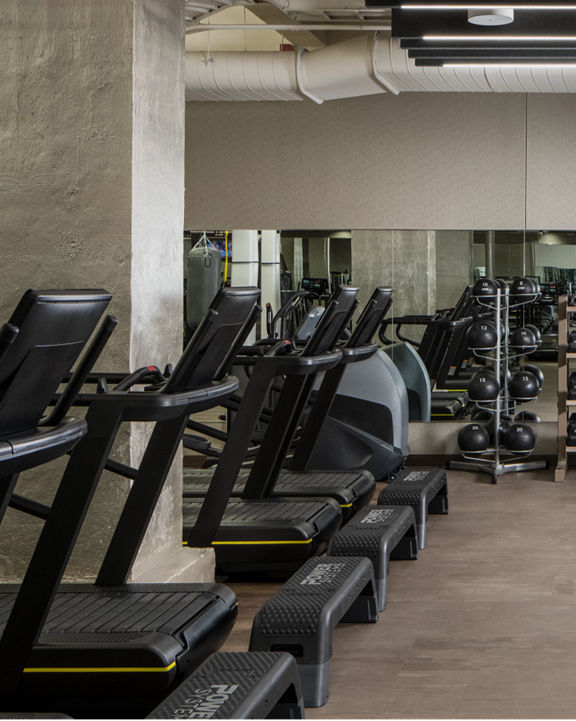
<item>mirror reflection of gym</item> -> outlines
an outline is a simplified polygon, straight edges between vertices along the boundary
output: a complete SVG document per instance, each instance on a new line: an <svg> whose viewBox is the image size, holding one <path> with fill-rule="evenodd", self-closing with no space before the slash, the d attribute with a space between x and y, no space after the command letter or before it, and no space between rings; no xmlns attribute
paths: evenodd
<svg viewBox="0 0 576 721"><path fill-rule="evenodd" d="M486 274L488 265L492 264L495 277L509 279L520 276L537 277L543 285L543 296L522 321L538 326L543 336L538 352L525 361L540 365L545 375L545 383L538 399L522 408L536 412L543 421L556 420L557 294L572 287L576 265L576 233L501 231L490 234L484 231L319 230L285 230L281 232L281 286L284 290L304 288L309 291L313 303L323 304L327 296L338 284L350 282L360 287L360 301L365 301L376 285L387 285L395 289L386 338L398 343L395 318L407 316L433 316L437 311L455 308L465 287ZM400 329L400 336L416 344L421 341L425 325L403 325ZM224 238L224 231L214 232L216 238ZM188 237L198 238L200 233L189 233ZM449 420L445 417L436 417L435 422Z"/></svg>

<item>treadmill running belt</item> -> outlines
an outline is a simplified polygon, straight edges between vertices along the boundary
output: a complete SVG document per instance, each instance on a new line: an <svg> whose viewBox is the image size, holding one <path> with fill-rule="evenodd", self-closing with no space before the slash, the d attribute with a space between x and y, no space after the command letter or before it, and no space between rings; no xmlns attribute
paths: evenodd
<svg viewBox="0 0 576 721"><path fill-rule="evenodd" d="M219 584L137 584L116 588L101 588L87 584L64 584L56 596L39 641L34 647L23 674L21 691L31 699L31 706L46 710L65 707L66 712L91 713L99 709L99 689L105 684L107 698L102 703L104 709L110 709L110 699L114 699L116 710L126 709L148 711L170 690L176 678L181 677L218 649L233 625L237 611L236 596L226 587ZM0 631L4 627L19 586L0 586Z"/></svg>
<svg viewBox="0 0 576 721"><path fill-rule="evenodd" d="M342 516L339 504L331 498L314 498L296 501L286 498L277 498L264 501L245 501L233 498L229 501L220 526L212 543L215 549L217 566L223 571L291 571L298 567L309 557L323 552L340 525ZM184 543L194 527L202 506L202 500L184 499L183 506L184 530Z"/></svg>
<svg viewBox="0 0 576 721"><path fill-rule="evenodd" d="M369 502L375 487L373 476L368 471L360 470L352 472L322 471L293 472L289 470L282 470L272 493L272 497L306 497L317 496L334 498L340 505L345 515L345 520ZM184 472L183 498L200 498L205 495L213 476L213 469L192 469L186 468ZM232 497L239 497L243 492L250 470L242 469L233 490ZM350 513L346 515L346 509L350 509Z"/></svg>

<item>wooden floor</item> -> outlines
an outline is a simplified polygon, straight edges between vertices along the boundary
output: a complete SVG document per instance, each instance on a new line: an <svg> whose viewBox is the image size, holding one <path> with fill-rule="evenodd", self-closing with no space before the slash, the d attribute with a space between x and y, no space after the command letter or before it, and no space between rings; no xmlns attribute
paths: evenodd
<svg viewBox="0 0 576 721"><path fill-rule="evenodd" d="M449 472L450 515L429 518L428 546L414 562L393 562L390 574L388 604L377 625L342 625L336 628L329 703L319 709L307 709L307 718L576 718L576 476L564 484L553 484L551 471L506 476L494 487L486 476L457 472ZM253 614L279 584L232 583L240 602L239 620L224 648L228 650L246 650Z"/></svg>

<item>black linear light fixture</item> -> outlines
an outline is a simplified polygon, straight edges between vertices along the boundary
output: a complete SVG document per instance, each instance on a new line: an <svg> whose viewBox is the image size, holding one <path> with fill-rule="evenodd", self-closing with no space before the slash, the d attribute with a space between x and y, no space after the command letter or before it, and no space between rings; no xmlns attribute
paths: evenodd
<svg viewBox="0 0 576 721"><path fill-rule="evenodd" d="M471 66L576 67L576 11L576 0L553 0L545 4L540 0L516 0L511 3L501 0L463 2L459 0L400 0L386 4L392 7L392 36L400 39L400 44L418 66L435 66L454 67ZM377 6L377 0L366 0L367 6Z"/></svg>
<svg viewBox="0 0 576 721"><path fill-rule="evenodd" d="M572 0L551 0L547 3L540 0L512 0L512 2L505 0L492 0L488 2L484 0L473 0L467 3L460 0L393 0L385 3L380 0L365 0L366 7L376 7L399 8L410 10L426 10L483 9L500 8L524 10L555 11L576 10L576 2Z"/></svg>

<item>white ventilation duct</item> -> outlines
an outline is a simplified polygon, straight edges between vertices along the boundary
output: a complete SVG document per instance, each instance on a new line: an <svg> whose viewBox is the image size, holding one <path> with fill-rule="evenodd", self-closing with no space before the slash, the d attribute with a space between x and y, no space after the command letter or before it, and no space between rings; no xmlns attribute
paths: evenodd
<svg viewBox="0 0 576 721"><path fill-rule="evenodd" d="M576 92L576 67L489 67L485 66L457 68L417 67L395 39L379 34L369 34L309 52L221 52L211 53L191 52L186 54L186 101L270 101L311 100L318 103L328 100L348 98L387 92L468 92L569 93Z"/></svg>

